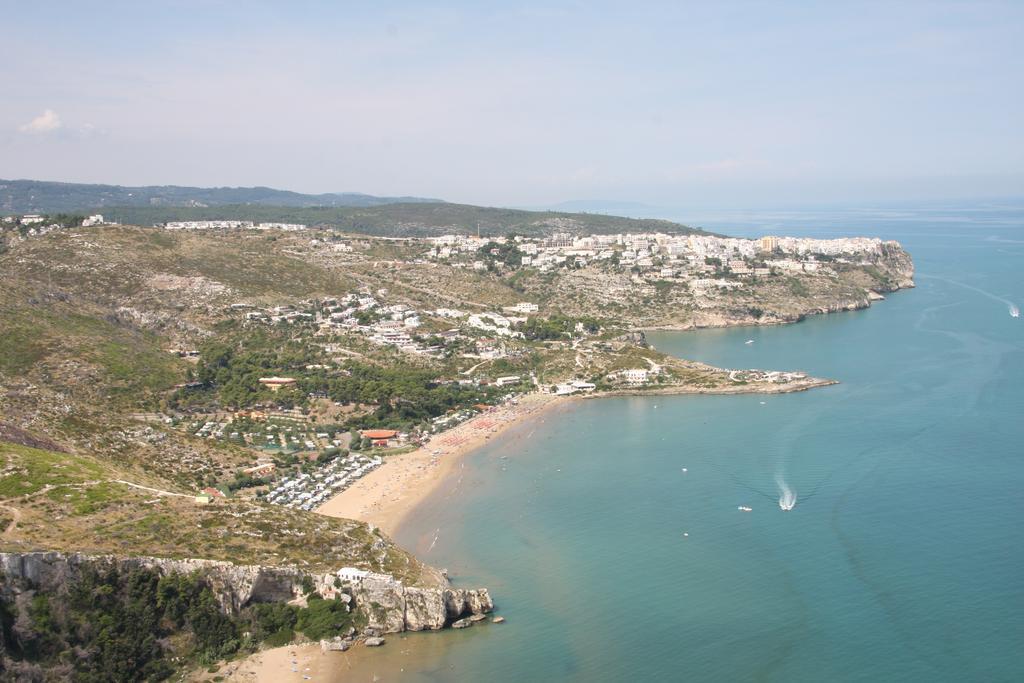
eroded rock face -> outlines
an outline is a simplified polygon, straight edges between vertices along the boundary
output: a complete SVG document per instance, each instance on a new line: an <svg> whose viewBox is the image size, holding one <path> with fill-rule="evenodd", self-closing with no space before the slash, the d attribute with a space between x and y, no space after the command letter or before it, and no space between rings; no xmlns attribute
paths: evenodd
<svg viewBox="0 0 1024 683"><path fill-rule="evenodd" d="M405 612L405 625L407 630L418 631L427 629L436 630L443 628L446 624L448 616L444 594L443 590L437 589L405 588L406 607Z"/></svg>
<svg viewBox="0 0 1024 683"><path fill-rule="evenodd" d="M456 618L462 614L466 608L466 603L464 591L460 590L449 589L444 591L444 601L447 614L455 615Z"/></svg>
<svg viewBox="0 0 1024 683"><path fill-rule="evenodd" d="M339 637L335 637L331 639L324 639L320 640L321 652L324 653L331 651L338 651L345 652L351 647L351 641Z"/></svg>
<svg viewBox="0 0 1024 683"><path fill-rule="evenodd" d="M395 633L407 630L438 630L465 616L488 613L494 608L487 589L460 589L447 586L426 588L408 587L389 577L375 577L339 591L333 574L309 574L295 567L271 567L255 565L236 565L225 562L194 559L181 560L146 557L123 558L52 552L0 553L0 571L6 579L24 580L45 591L52 591L78 579L85 566L117 566L123 570L139 568L153 569L163 574L199 572L203 575L224 611L235 614L250 603L304 601L303 583L311 582L316 591L326 597L339 596L348 605L367 616L367 629L380 633Z"/></svg>
<svg viewBox="0 0 1024 683"><path fill-rule="evenodd" d="M463 592L466 600L466 609L472 614L482 614L492 612L494 605L487 589L466 589L461 592Z"/></svg>
<svg viewBox="0 0 1024 683"><path fill-rule="evenodd" d="M356 607L367 616L368 627L382 633L396 633L405 630L405 615L406 609L405 590L401 583L395 581L391 582L374 580L368 580L351 590Z"/></svg>
<svg viewBox="0 0 1024 683"><path fill-rule="evenodd" d="M383 633L394 633L406 630L438 630L467 615L488 613L493 610L493 602L487 589L426 588L404 587L401 583L372 580L352 589L353 600L358 609L368 617L368 627Z"/></svg>
<svg viewBox="0 0 1024 683"><path fill-rule="evenodd" d="M235 614L249 603L289 601L303 596L302 585L305 573L294 567L269 567L254 565L236 565L225 562L194 559L177 559L142 557L121 558L113 556L95 556L76 553L39 552L35 553L0 553L0 568L6 577L23 579L45 590L52 590L77 579L85 566L116 566L123 570L143 568L154 570L162 574L199 572L205 577L224 612ZM320 577L311 577L315 590L322 591L332 588Z"/></svg>

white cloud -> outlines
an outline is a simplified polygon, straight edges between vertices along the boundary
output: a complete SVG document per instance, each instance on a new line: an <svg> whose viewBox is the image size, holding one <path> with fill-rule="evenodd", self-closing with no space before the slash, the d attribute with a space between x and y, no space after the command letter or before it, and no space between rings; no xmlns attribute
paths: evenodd
<svg viewBox="0 0 1024 683"><path fill-rule="evenodd" d="M46 109L44 112L27 123L19 126L19 130L24 133L30 133L34 134L50 132L61 128L62 123L57 113L50 109Z"/></svg>

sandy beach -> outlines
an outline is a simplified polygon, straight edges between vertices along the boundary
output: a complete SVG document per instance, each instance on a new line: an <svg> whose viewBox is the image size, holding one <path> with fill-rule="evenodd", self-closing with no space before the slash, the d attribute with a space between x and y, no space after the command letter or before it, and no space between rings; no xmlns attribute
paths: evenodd
<svg viewBox="0 0 1024 683"><path fill-rule="evenodd" d="M392 535L404 518L460 465L461 458L511 426L567 399L539 393L523 396L516 404L496 407L436 436L425 446L409 453L385 457L384 464L318 508L319 514L360 520L373 524Z"/></svg>
<svg viewBox="0 0 1024 683"><path fill-rule="evenodd" d="M296 644L261 651L239 660L226 663L213 672L205 670L194 672L186 679L192 683L220 681L235 683L303 683L307 681L325 683L374 683L403 680L409 673L436 674L438 664L452 648L457 648L462 638L472 637L468 634L455 631L440 637L434 633L405 633L388 635L384 647L370 648L357 643L347 652L322 652L318 643ZM458 675L457 665L449 665L449 671L453 678Z"/></svg>
<svg viewBox="0 0 1024 683"><path fill-rule="evenodd" d="M384 647L377 652L371 652L372 648L357 645L347 652L322 652L319 643L296 644L260 651L240 660L227 663L214 673L206 671L194 674L188 680L196 683L220 680L241 683L294 683L303 681L380 680L376 673L385 657L375 656L384 652Z"/></svg>
<svg viewBox="0 0 1024 683"><path fill-rule="evenodd" d="M509 428L569 399L543 394L530 394L519 399L518 404L496 407L434 437L427 445L412 452L385 457L384 464L317 509L320 514L361 520L376 525L389 534L394 533L407 515L449 477L460 465L463 457ZM380 680L382 674L391 679L400 677L404 660L395 653L408 654L401 646L401 639L409 634L389 636L389 643L375 653L359 643L347 652L322 653L318 643L287 646L260 651L241 660L227 663L215 672L194 672L189 681L224 680L242 682L268 683L301 681Z"/></svg>

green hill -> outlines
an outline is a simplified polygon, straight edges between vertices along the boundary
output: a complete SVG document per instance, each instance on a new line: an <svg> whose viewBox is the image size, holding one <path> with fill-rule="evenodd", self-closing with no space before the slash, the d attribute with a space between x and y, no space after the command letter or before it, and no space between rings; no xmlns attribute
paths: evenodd
<svg viewBox="0 0 1024 683"><path fill-rule="evenodd" d="M0 180L0 212L13 214L36 213L47 214L101 211L106 218L127 225L155 226L171 221L214 220L296 223L382 237L414 237L453 233L495 236L513 232L529 236L545 235L559 232L575 234L602 234L656 232L675 234L709 234L704 231L666 220L633 218L581 212L539 211L468 205L410 197L377 197L353 193L309 195L267 188L203 188L168 186L129 187L110 185L93 185L23 180Z"/></svg>
<svg viewBox="0 0 1024 683"><path fill-rule="evenodd" d="M599 214L534 211L444 203L396 203L370 207L303 207L228 205L213 207L114 207L103 210L105 216L120 223L152 226L170 221L207 220L243 220L297 223L336 229L347 232L387 237L429 236L453 233L492 236L504 235L512 232L529 236L537 236L560 232L576 234L602 234L656 232L676 234L709 234L704 231L669 221L654 219L637 219Z"/></svg>
<svg viewBox="0 0 1024 683"><path fill-rule="evenodd" d="M229 187L205 188L182 186L141 186L135 187L100 184L86 184L28 180L0 180L0 211L11 213L51 213L103 208L110 206L141 207L206 206L231 204L252 205L269 205L287 207L324 206L369 206L398 202L436 203L440 200L411 197L380 197L357 193L306 194L264 187Z"/></svg>

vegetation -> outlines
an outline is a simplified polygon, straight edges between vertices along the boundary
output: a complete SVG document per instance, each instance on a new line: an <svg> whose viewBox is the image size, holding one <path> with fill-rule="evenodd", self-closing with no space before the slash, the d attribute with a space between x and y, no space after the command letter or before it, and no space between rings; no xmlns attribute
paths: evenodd
<svg viewBox="0 0 1024 683"><path fill-rule="evenodd" d="M0 204L17 213L32 213L66 211L76 211L113 206L173 206L238 204L310 207L349 206L367 206L398 202L435 202L439 200L408 197L379 197L355 193L335 193L312 195L261 187L243 188L206 188L171 186L130 187L111 185L67 183L26 180L0 180Z"/></svg>
<svg viewBox="0 0 1024 683"><path fill-rule="evenodd" d="M161 680L170 677L183 662L207 665L240 652L253 651L262 641L271 646L288 644L297 630L312 640L339 635L353 623L345 602L312 596L305 607L276 603L251 605L235 616L225 615L201 574L162 574L147 568L120 570L114 565L107 567L84 566L80 576L55 593L36 592L31 585L20 587L22 599L15 601L11 589L0 595L0 625L5 646L7 669L20 680L73 677L78 681L91 682Z"/></svg>
<svg viewBox="0 0 1024 683"><path fill-rule="evenodd" d="M659 366L651 387L682 383L687 390L735 388L727 372L666 357L626 332L637 327L749 321L778 322L838 303L863 301L868 288L882 290L900 271L883 261L870 268L835 261L819 274L798 273L743 280L732 274L734 287L699 293L679 280L659 280L649 271L636 277L603 263L583 268L516 268L522 256L514 241L459 255L449 265L425 257L429 244L413 240L371 240L333 232L181 232L110 226L64 230L12 242L0 259L4 288L0 302L0 525L4 550L40 549L177 558L196 557L247 564L302 566L318 573L353 565L392 575L409 585L435 585L441 576L364 524L269 504L250 490L267 482L251 474L259 457L273 456L278 477L311 470L350 450L380 454L357 430L378 426L408 432L449 413L456 422L476 403L492 404L506 392L529 390L535 378L546 387L574 378L591 381L601 390L621 387L620 370ZM287 643L297 631L328 634L347 622L339 604L312 597L306 612L282 605L254 609L247 623L228 624L204 611L202 592L182 587L179 602L147 612L150 587L140 578L102 596L144 613L127 625L66 616L63 597L0 606L5 642L18 635L21 664L71 672L83 656L95 677L161 676L160 662L185 651L197 662L249 647L256 641ZM278 208L253 205L226 207L246 219L315 223L379 234L508 233L675 231L679 226L602 216L510 211L443 204L395 204L370 208ZM375 297L380 307L359 312L361 323L406 315L400 304L421 314L420 327L407 326L414 341L438 351L437 355L408 353L381 345L346 324L330 329L302 315L269 323L273 310L325 311L324 298L345 299L346 294ZM444 307L483 315L523 301L535 302L542 312L515 326L523 336L493 334L431 312ZM236 493L199 506L193 495L205 485ZM268 375L294 377L296 385L273 393L257 381ZM40 624L38 639L11 632L19 618ZM519 374L523 384L497 388L486 381ZM172 209L183 219L226 209ZM248 419L224 415L224 408L256 408ZM117 668L118 652L138 663L138 669ZM157 644L133 640L134 631L153 634ZM477 259L493 264L493 270L468 268ZM83 631L84 619L94 622L96 633ZM159 205L141 211L169 212Z"/></svg>
<svg viewBox="0 0 1024 683"><path fill-rule="evenodd" d="M359 425L366 427L407 427L461 408L493 399L492 390L453 383L437 383L436 372L426 369L404 366L384 368L366 365L353 365L348 370L349 374L322 380L320 387L333 400L345 403L373 404L377 406L373 414L359 417Z"/></svg>
<svg viewBox="0 0 1024 683"><path fill-rule="evenodd" d="M306 405L310 394L325 396L339 403L377 406L370 415L359 415L357 427L409 427L446 413L493 399L492 389L437 382L437 371L421 367L396 363L387 368L353 361L342 372L309 371L304 368L322 361L320 351L303 341L291 339L271 329L261 328L236 339L215 339L200 345L200 358L193 376L202 388L180 388L169 401L173 407L204 406L228 406L240 408L271 400L278 405ZM259 377L283 375L299 379L295 387L272 392L258 382Z"/></svg>
<svg viewBox="0 0 1024 683"><path fill-rule="evenodd" d="M237 340L216 338L200 345L200 359L193 378L206 387L215 389L220 405L242 407L270 397L272 392L258 382L259 378L271 375L305 373L305 366L320 362L322 354L307 343L291 339L275 331L260 328ZM304 394L286 388L273 396L277 402L301 401ZM181 390L174 399L180 403L202 399L202 395L197 399L190 390Z"/></svg>
<svg viewBox="0 0 1024 683"><path fill-rule="evenodd" d="M16 534L0 543L0 549L11 551L42 548L68 552L205 559L272 566L299 564L313 571L329 571L341 566L362 566L398 577L408 585L435 585L436 574L381 534L359 522L306 513L239 497L220 499L208 506L195 505L192 495L157 496L151 491L120 483L126 481L165 490L169 486L149 474L119 468L107 458L57 452L0 441L0 467L4 472L0 501L4 514L18 514Z"/></svg>
<svg viewBox="0 0 1024 683"><path fill-rule="evenodd" d="M209 589L195 576L170 575L162 578L153 570L138 569L123 573L113 568L105 570L85 568L79 580L66 586L66 595L32 594L28 606L15 622L4 625L10 669L28 674L47 672L58 677L74 672L75 680L100 682L113 681L163 680L174 672L169 654L208 664L237 651L240 646L240 624L222 613ZM179 650L166 652L163 644L169 636L180 632L188 635L187 640L178 640ZM17 612L18 606L5 600L4 610L9 616Z"/></svg>
<svg viewBox="0 0 1024 683"><path fill-rule="evenodd" d="M496 262L512 268L518 268L522 263L523 253L513 241L507 241L501 244L494 242L490 242L479 248L478 253L492 271L494 269Z"/></svg>
<svg viewBox="0 0 1024 683"><path fill-rule="evenodd" d="M577 325L581 326L582 331L591 334L598 332L601 326L598 320L589 317L579 318L572 318L558 314L545 318L536 316L528 318L525 322L516 325L515 329L523 334L527 340L536 341L545 341L567 339L577 331Z"/></svg>
<svg viewBox="0 0 1024 683"><path fill-rule="evenodd" d="M104 216L124 224L155 225L170 221L191 220L250 220L258 222L285 222L328 227L346 232L388 237L411 237L458 233L498 236L513 232L528 236L541 236L556 231L583 234L601 234L651 232L686 234L708 234L703 231L668 221L652 219L635 219L597 214L569 213L494 208L445 203L396 203L369 207L301 207L236 204L202 207L170 206L113 206L104 209Z"/></svg>

